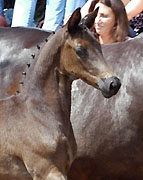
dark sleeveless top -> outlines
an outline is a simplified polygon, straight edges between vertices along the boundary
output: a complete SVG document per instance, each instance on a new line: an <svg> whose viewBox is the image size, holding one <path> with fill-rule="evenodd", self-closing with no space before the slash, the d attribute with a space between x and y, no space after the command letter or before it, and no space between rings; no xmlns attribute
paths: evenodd
<svg viewBox="0 0 143 180"><path fill-rule="evenodd" d="M137 35L141 33L142 31L143 33L143 12L142 12L130 20L130 25L132 28L137 34Z"/></svg>

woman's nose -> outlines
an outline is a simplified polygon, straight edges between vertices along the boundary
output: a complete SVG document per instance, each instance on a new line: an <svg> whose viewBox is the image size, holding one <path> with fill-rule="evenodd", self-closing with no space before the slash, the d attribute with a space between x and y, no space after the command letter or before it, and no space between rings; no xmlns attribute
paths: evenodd
<svg viewBox="0 0 143 180"><path fill-rule="evenodd" d="M95 23L100 23L101 21L101 19L98 15L95 20Z"/></svg>

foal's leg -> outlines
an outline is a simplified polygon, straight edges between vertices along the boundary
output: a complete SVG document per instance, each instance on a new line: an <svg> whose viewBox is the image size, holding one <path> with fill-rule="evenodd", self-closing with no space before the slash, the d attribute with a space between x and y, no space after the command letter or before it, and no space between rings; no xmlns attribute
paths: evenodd
<svg viewBox="0 0 143 180"><path fill-rule="evenodd" d="M48 174L47 177L43 177L41 178L42 177L37 177L36 174L33 178L33 180L67 180L67 177L65 176L55 167L53 171L52 169Z"/></svg>
<svg viewBox="0 0 143 180"><path fill-rule="evenodd" d="M67 180L67 172L66 168L63 167L65 167L65 163L63 162L62 164L58 165L58 167L55 165L50 161L47 160L49 159L41 158L37 155L31 155L32 159L30 158L27 160L25 161L24 159L24 163L25 165L27 170L31 176L32 178L33 176L33 180Z"/></svg>

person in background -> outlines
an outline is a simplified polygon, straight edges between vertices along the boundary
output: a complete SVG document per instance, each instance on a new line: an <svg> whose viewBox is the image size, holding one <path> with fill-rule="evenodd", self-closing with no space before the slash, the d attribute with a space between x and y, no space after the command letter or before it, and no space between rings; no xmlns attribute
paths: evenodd
<svg viewBox="0 0 143 180"><path fill-rule="evenodd" d="M76 8L81 7L84 5L87 0L75 0L77 1L69 0L46 0L46 8L44 22L42 28L49 31L55 31L60 28L63 24L63 22L64 18L74 11ZM24 26L26 27L33 26L33 21L35 13L36 6L37 0L16 0L15 3L13 17L12 23L12 27L19 26Z"/></svg>
<svg viewBox="0 0 143 180"><path fill-rule="evenodd" d="M142 31L143 33L143 0L122 0L125 6L126 12L127 12L128 20L130 21L130 25L133 30L135 34L135 36L141 33Z"/></svg>
<svg viewBox="0 0 143 180"><path fill-rule="evenodd" d="M1 14L0 17L0 28L3 27L9 27L9 25L6 20Z"/></svg>
<svg viewBox="0 0 143 180"><path fill-rule="evenodd" d="M4 15L3 9L4 11L4 0L0 0L0 15L4 16L2 15Z"/></svg>
<svg viewBox="0 0 143 180"><path fill-rule="evenodd" d="M128 20L130 20L134 17L136 16L143 11L143 0L122 0L125 6L126 11L128 18Z"/></svg>
<svg viewBox="0 0 143 180"><path fill-rule="evenodd" d="M34 26L33 22L35 13L36 6L37 0L15 0L13 15L12 19L12 23L11 27L22 26L28 27L30 26Z"/></svg>
<svg viewBox="0 0 143 180"><path fill-rule="evenodd" d="M81 7L85 4L87 0L55 0L48 0L46 4L46 11L45 16L44 23L42 28L48 30L55 31L61 27L64 23L64 20L68 18L73 12L73 11L79 7Z"/></svg>
<svg viewBox="0 0 143 180"><path fill-rule="evenodd" d="M128 20L130 20L137 15L143 11L143 0L122 0L122 1L124 4L128 18ZM93 0L88 0L82 8L81 10L82 16L83 17L88 14L88 10Z"/></svg>
<svg viewBox="0 0 143 180"><path fill-rule="evenodd" d="M0 0L0 27L9 27L9 25L6 20L4 16L4 0Z"/></svg>
<svg viewBox="0 0 143 180"><path fill-rule="evenodd" d="M95 22L94 27L90 30L96 32L100 43L103 44L109 44L111 43L125 41L129 36L130 35L129 30L128 20L124 5L122 1L120 0L92 0L91 4L88 11L89 13L93 11L95 8L99 7L99 9L96 19L95 17Z"/></svg>
<svg viewBox="0 0 143 180"><path fill-rule="evenodd" d="M129 28L131 37L134 37L138 35L139 33L143 32L143 0L122 0L122 1L124 4L126 11L129 22ZM88 0L86 4L83 6L81 10L82 16L83 17L88 14L88 11L91 4L93 0Z"/></svg>
<svg viewBox="0 0 143 180"><path fill-rule="evenodd" d="M81 9L81 12L82 18L86 16L89 12L89 7L90 7L93 0L88 0Z"/></svg>

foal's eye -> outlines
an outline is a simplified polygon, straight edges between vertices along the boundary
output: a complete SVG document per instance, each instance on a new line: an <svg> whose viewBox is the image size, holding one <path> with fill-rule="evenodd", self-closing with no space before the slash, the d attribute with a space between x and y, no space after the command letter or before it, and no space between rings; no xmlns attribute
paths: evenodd
<svg viewBox="0 0 143 180"><path fill-rule="evenodd" d="M85 48L81 46L77 46L76 48L75 46L75 51L78 56L83 59L88 57L88 52Z"/></svg>

